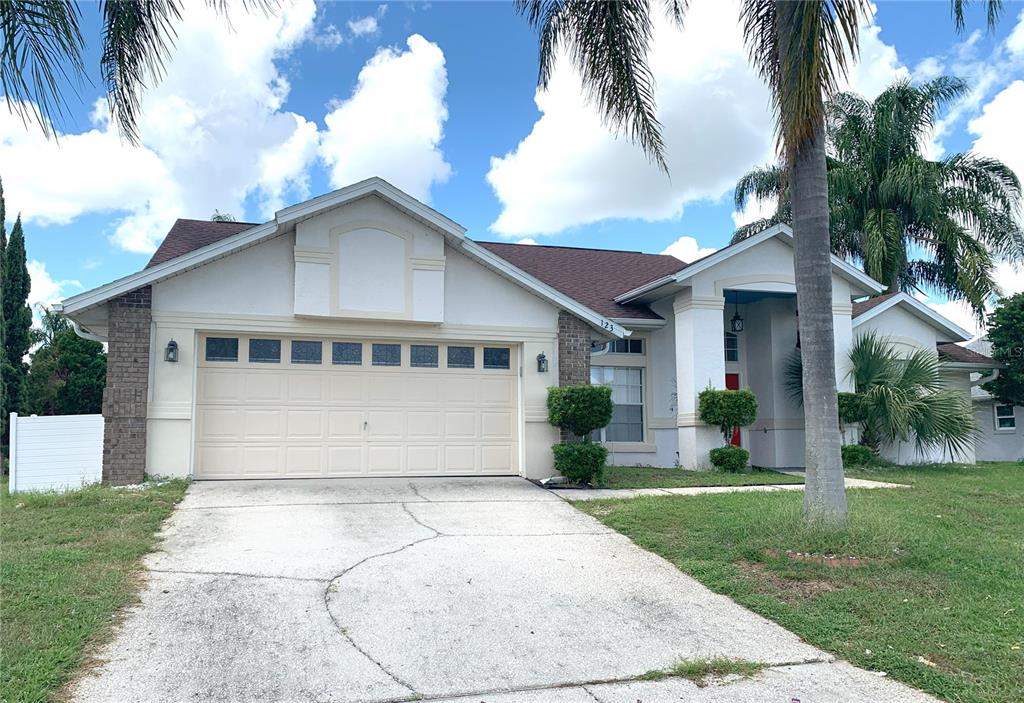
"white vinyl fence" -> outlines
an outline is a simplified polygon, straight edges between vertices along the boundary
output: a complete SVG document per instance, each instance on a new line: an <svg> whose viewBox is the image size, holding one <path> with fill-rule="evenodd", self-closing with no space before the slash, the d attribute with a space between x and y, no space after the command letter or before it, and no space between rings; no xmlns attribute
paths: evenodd
<svg viewBox="0 0 1024 703"><path fill-rule="evenodd" d="M10 475L9 488L11 492L22 491L70 490L101 481L104 425L101 414L85 415L44 416L20 417L13 412L10 416Z"/></svg>

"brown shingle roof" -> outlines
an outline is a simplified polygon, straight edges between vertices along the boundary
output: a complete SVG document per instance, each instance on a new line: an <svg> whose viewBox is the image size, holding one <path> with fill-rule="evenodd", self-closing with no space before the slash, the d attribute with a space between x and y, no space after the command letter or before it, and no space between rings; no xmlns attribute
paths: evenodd
<svg viewBox="0 0 1024 703"><path fill-rule="evenodd" d="M957 363L982 364L991 364L993 368L1000 365L990 357L954 343L938 343L936 349L941 360Z"/></svg>
<svg viewBox="0 0 1024 703"><path fill-rule="evenodd" d="M174 224L155 253L146 266L148 268L214 243L255 226L255 223L241 222L219 222L204 220L178 219Z"/></svg>
<svg viewBox="0 0 1024 703"><path fill-rule="evenodd" d="M853 303L852 317L855 318L865 313L888 300L894 296L900 293L894 292L876 296L863 301Z"/></svg>
<svg viewBox="0 0 1024 703"><path fill-rule="evenodd" d="M661 319L645 305L623 305L615 302L614 297L655 279L682 270L687 264L669 255L658 255L632 251L621 251L554 246L480 242L480 244L522 270L602 315L613 318Z"/></svg>

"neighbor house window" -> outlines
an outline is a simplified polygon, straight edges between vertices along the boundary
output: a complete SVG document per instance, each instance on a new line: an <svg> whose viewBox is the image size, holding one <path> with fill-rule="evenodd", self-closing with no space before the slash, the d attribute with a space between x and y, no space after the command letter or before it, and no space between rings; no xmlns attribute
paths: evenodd
<svg viewBox="0 0 1024 703"><path fill-rule="evenodd" d="M483 365L485 369L510 369L510 349L503 347L498 348L490 347L485 347L483 351Z"/></svg>
<svg viewBox="0 0 1024 703"><path fill-rule="evenodd" d="M604 343L597 343L592 345L592 354L604 354L608 353L644 355L644 339L625 339L615 340Z"/></svg>
<svg viewBox="0 0 1024 703"><path fill-rule="evenodd" d="M401 366L401 344L372 344L372 365L377 366Z"/></svg>
<svg viewBox="0 0 1024 703"><path fill-rule="evenodd" d="M254 363L279 363L281 356L281 341L270 339L249 339L249 362Z"/></svg>
<svg viewBox="0 0 1024 703"><path fill-rule="evenodd" d="M206 361L216 361L220 362L231 361L238 361L238 354L239 342L238 338L206 337L205 354Z"/></svg>
<svg viewBox="0 0 1024 703"><path fill-rule="evenodd" d="M332 342L332 363L336 365L362 365L362 343L348 342Z"/></svg>
<svg viewBox="0 0 1024 703"><path fill-rule="evenodd" d="M611 385L614 408L612 419L609 425L594 433L594 440L608 442L642 442L644 434L643 421L643 369L634 367L609 367L591 366L591 384Z"/></svg>
<svg viewBox="0 0 1024 703"><path fill-rule="evenodd" d="M291 345L291 362L294 364L320 364L322 361L322 342L318 341L292 340Z"/></svg>
<svg viewBox="0 0 1024 703"><path fill-rule="evenodd" d="M1016 421L1014 411L1014 406L1010 405L994 405L995 421L995 429L998 431L1012 431L1016 429Z"/></svg>
<svg viewBox="0 0 1024 703"><path fill-rule="evenodd" d="M739 354L738 335L727 331L724 336L724 343L725 361L730 362L738 362Z"/></svg>
<svg viewBox="0 0 1024 703"><path fill-rule="evenodd" d="M412 367L434 368L438 368L438 347L435 345L414 345L410 345L410 362Z"/></svg>
<svg viewBox="0 0 1024 703"><path fill-rule="evenodd" d="M475 367L475 351L474 347L455 346L449 346L447 349L447 368L469 368L471 369Z"/></svg>

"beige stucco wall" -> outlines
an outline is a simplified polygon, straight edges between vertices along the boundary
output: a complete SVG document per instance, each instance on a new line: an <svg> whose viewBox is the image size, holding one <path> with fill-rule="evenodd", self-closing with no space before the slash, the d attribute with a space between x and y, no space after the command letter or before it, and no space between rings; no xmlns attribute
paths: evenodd
<svg viewBox="0 0 1024 703"><path fill-rule="evenodd" d="M1013 430L997 430L995 424L994 401L990 399L978 399L973 402L975 420L981 433L976 450L976 459L980 461L1024 461L1024 406L1014 406L1014 413L1017 427Z"/></svg>
<svg viewBox="0 0 1024 703"><path fill-rule="evenodd" d="M403 320L372 320L297 316L293 314L295 235L284 235L153 285L153 325L147 457L147 471L153 474L183 476L192 472L193 403L197 337L200 332L249 332L331 338L423 340L460 340L520 344L523 362L520 385L520 463L526 476L541 477L553 474L550 446L558 440L557 431L546 422L546 388L557 383L557 307L466 257L451 247L444 247L444 323L426 323ZM163 349L172 337L179 345L179 363L164 362ZM549 358L551 372L538 373L535 358L542 352ZM407 220L405 226L413 229L421 225L394 210L394 217ZM348 206L326 213L336 224ZM368 213L357 212L362 220Z"/></svg>

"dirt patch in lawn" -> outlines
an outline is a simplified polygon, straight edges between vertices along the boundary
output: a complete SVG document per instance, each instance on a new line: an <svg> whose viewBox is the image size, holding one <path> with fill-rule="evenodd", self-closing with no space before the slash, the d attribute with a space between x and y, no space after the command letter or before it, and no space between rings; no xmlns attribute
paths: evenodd
<svg viewBox="0 0 1024 703"><path fill-rule="evenodd" d="M815 597L821 594L836 591L840 588L826 580L816 579L796 579L783 577L774 573L763 564L746 561L739 561L734 564L747 576L765 583L772 589L774 597L783 602L794 603Z"/></svg>
<svg viewBox="0 0 1024 703"><path fill-rule="evenodd" d="M820 564L832 568L855 568L883 563L886 561L878 558L805 553L788 550L784 552L774 549L768 549L764 552L769 556L775 558L785 558L790 560Z"/></svg>

